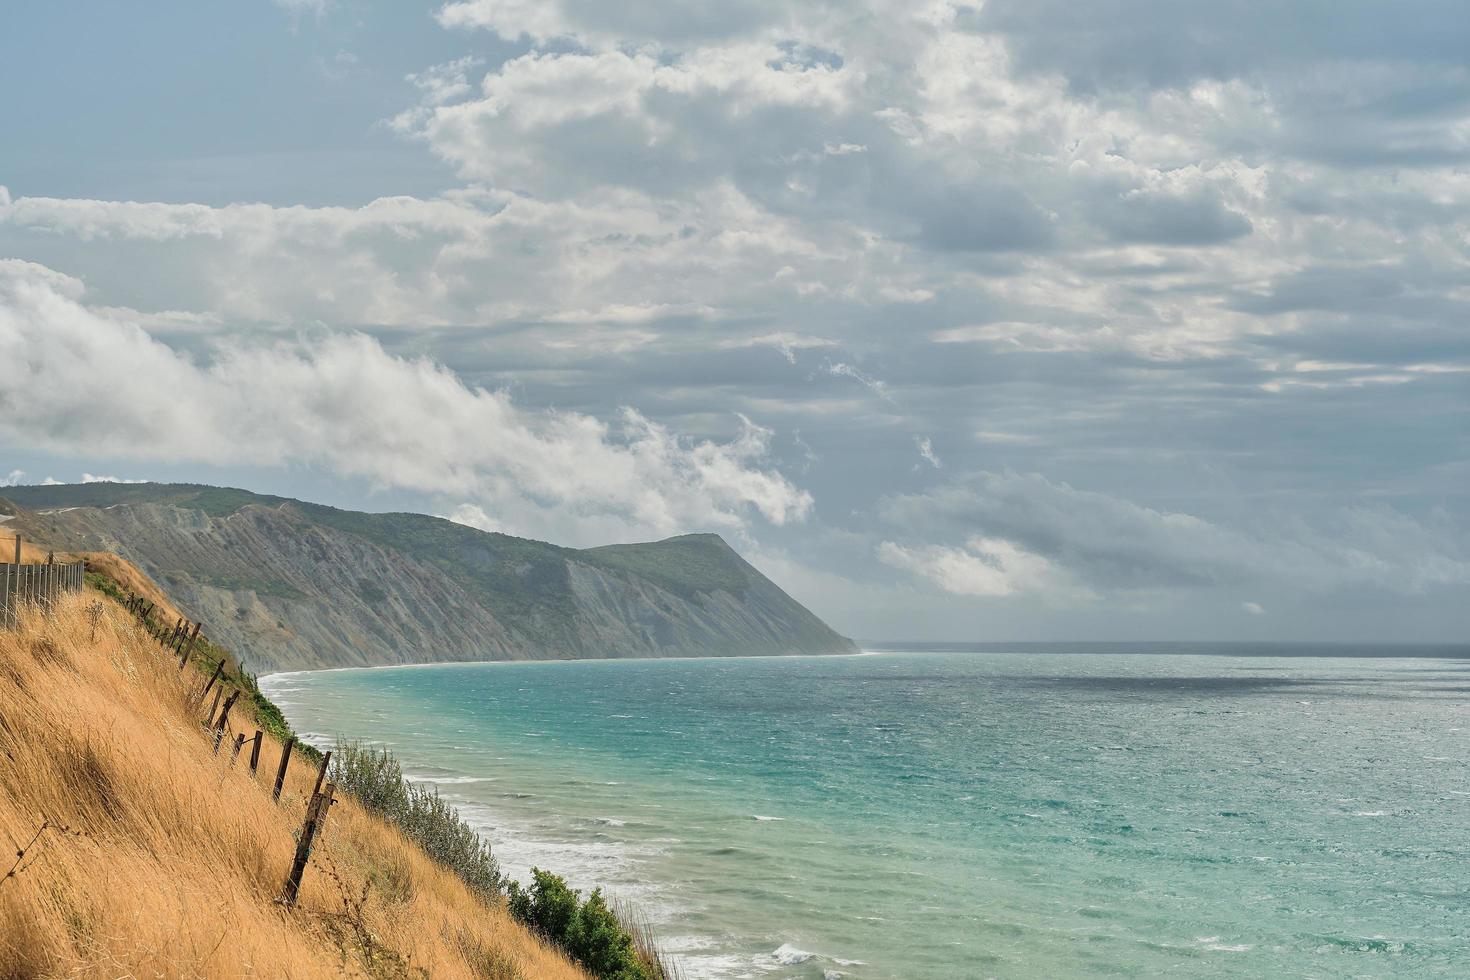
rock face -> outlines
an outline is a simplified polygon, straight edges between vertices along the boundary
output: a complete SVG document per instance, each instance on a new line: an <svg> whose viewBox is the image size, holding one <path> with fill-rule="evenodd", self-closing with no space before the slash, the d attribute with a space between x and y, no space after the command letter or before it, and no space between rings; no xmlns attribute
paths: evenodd
<svg viewBox="0 0 1470 980"><path fill-rule="evenodd" d="M258 671L462 660L600 658L848 653L857 649L748 564L716 534L692 534L656 542L579 550L468 528L446 520L413 514L365 514L230 489L176 484L89 485L7 488L3 494L17 505L7 525L60 548L115 551L147 571L187 613Z"/></svg>

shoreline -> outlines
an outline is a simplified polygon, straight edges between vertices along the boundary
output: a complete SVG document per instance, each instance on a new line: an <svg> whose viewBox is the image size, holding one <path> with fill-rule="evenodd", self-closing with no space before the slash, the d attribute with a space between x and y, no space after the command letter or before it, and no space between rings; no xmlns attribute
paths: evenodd
<svg viewBox="0 0 1470 980"><path fill-rule="evenodd" d="M340 737L390 749L403 767L403 777L413 784L433 786L490 845L504 874L526 886L533 866L554 872L585 893L599 888L615 902L634 910L634 917L653 926L662 952L678 963L687 980L731 980L765 974L786 964L778 958L767 965L759 954L747 957L718 947L719 939L684 920L689 897L679 895L678 880L645 873L644 863L656 856L647 842L609 839L609 833L626 824L622 818L581 816L557 809L553 816L565 825L550 833L494 800L468 795L462 787L494 783L498 793L524 798L542 795L545 789L523 783L502 783L500 775L463 774L427 760L404 758L399 747L365 733L341 732ZM292 692L266 682L298 675L383 669L376 666L281 672L260 677L261 688L297 729L300 719L293 716ZM322 751L332 748L340 735L315 729L298 731L298 738ZM427 667L463 664L531 663L540 661L468 661L394 665L383 667ZM632 785L620 794L630 810L641 806ZM804 958L816 955L784 945L769 955L776 958L783 949ZM637 658L642 660L703 659L710 658ZM622 780L605 782L601 785L624 787ZM588 663L591 659L582 658L565 662ZM522 765L537 768L521 755ZM752 816L751 820L783 819ZM771 657L741 658L767 660Z"/></svg>

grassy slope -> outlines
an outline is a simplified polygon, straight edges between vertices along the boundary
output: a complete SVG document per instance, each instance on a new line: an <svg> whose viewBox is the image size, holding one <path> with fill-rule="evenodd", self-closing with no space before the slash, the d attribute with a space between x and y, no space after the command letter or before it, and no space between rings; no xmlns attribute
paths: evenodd
<svg viewBox="0 0 1470 980"><path fill-rule="evenodd" d="M0 631L0 840L24 846L45 819L71 830L48 830L28 849L18 874L0 884L0 976L327 977L574 978L584 975L495 907L488 906L396 832L348 799L336 805L307 871L299 908L289 912L275 905L314 774L309 765L293 764L281 802L273 804L266 785L280 752L274 737L265 740L259 780L211 751L189 699L201 680L193 671L183 671L113 602L105 602L94 639L88 609L101 593L70 597L50 617L29 614L18 631ZM235 723L253 732L255 721L238 712Z"/></svg>

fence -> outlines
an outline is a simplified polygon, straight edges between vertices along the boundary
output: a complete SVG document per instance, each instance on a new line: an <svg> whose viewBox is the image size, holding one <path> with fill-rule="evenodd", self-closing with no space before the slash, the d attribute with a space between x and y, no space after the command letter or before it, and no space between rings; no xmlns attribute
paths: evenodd
<svg viewBox="0 0 1470 980"><path fill-rule="evenodd" d="M226 672L226 659L222 656L203 688L190 693L190 704L198 711L213 691L214 699L200 723L217 756L224 745L229 745L229 767L234 768L246 743L251 745L247 763L252 777L257 776L265 732L256 728L251 739L230 725L231 712L246 687L247 676L237 663L238 676L232 679ZM18 562L0 565L0 593L4 598L0 629L19 625L22 602L32 602L47 608L64 592L79 591L84 587L85 563L24 565ZM301 829L296 836L296 849L278 901L288 907L295 905L314 844L320 838L334 799L336 785L325 781L332 753L326 751L320 763ZM161 647L171 662L176 657L179 672L187 667L199 640L203 625L180 617L170 625L167 618L160 618L157 604L131 593L122 605ZM296 739L288 736L283 745L271 792L273 800L279 803ZM21 558L20 538L16 539L16 558ZM103 607L99 602L93 607L99 615Z"/></svg>
<svg viewBox="0 0 1470 980"><path fill-rule="evenodd" d="M226 661L222 655L202 689L191 695L191 703L198 710L213 691L214 698L200 723L218 756L224 743L230 745L229 766L234 768L246 743L251 746L247 764L252 778L257 777L264 732L257 728L249 739L243 731L234 732L229 719L238 698L247 690L242 686L234 686L225 671ZM324 783L332 755L329 751L324 754L317 771L313 791L308 799L302 828L296 836L296 849L278 902L288 908L296 904L302 877L315 844L322 832L335 795L335 784ZM178 657L177 667L181 671L188 665L200 637L202 625L180 617L170 626L166 618L158 619L157 604L131 593L123 605L162 647L170 659ZM273 801L279 802L296 739L288 736L283 745L271 792ZM239 681L247 679L244 670L237 663ZM227 736L233 734L233 742L226 742ZM233 686L227 697L226 689Z"/></svg>
<svg viewBox="0 0 1470 980"><path fill-rule="evenodd" d="M50 560L43 564L21 564L21 540L18 535L15 540L15 563L0 563L0 626L13 626L17 623L22 604L29 602L48 608L61 593L80 591L84 585L85 561L60 564Z"/></svg>

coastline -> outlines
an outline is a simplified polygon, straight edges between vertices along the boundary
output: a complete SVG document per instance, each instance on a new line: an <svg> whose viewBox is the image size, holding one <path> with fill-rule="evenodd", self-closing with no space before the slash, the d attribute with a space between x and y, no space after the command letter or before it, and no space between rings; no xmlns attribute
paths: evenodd
<svg viewBox="0 0 1470 980"><path fill-rule="evenodd" d="M589 666L599 660L580 659L563 661L458 661L280 672L260 677L261 688L278 706L304 741L325 751L341 736L394 750L409 781L433 787L461 812L462 817L488 840L504 873L525 884L532 866L553 871L584 892L598 887L616 904L622 904L652 928L660 949L678 964L686 980L733 980L766 976L822 978L828 980L866 975L851 971L866 964L860 958L811 951L822 944L790 936L733 950L735 934L721 925L708 923L704 896L677 877L653 871L668 857L669 849L688 843L670 835L637 840L629 836L651 819L663 819L663 806L640 798L648 788L637 780L578 778L567 774L560 758L544 759L535 752L494 746L495 771L472 771L454 761L452 770L425 760L420 751L378 738L367 728L334 732L328 726L305 723L291 678L363 672L391 667L457 667L554 663ZM613 795L603 806L556 808L552 796L576 782L597 788L599 796ZM790 818L769 812L780 808L766 805L736 818L754 828L783 825ZM635 662L707 661L715 658L640 658ZM742 850L735 834L721 844L720 849ZM850 659L874 655L863 651L854 654L820 655ZM774 656L719 658L772 662ZM521 770L522 780L502 771L512 764ZM526 731L522 737L539 738L541 733ZM797 655L791 659L816 659L813 655Z"/></svg>
<svg viewBox="0 0 1470 980"><path fill-rule="evenodd" d="M370 675L359 668L281 675L268 684L294 722L318 732L368 733L402 751L409 777L438 785L491 840L510 871L532 863L631 895L652 912L658 933L695 978L861 978L1151 974L1269 975L1304 957L1325 974L1350 970L1362 936L1384 935L1432 963L1458 961L1439 926L1449 911L1427 891L1390 916L1372 899L1382 882L1412 873L1448 894L1459 879L1436 857L1463 841L1463 826L1441 791L1407 797L1398 772L1433 765L1441 787L1463 787L1457 696L1441 684L1460 665L1442 658L1283 657L1273 657L1158 655L1075 657L921 655L745 659L744 663L637 660L604 670L595 662L491 661L497 665ZM1296 911L1263 920L1233 896L1260 886L1281 893ZM1348 774L1359 788L1347 794L1332 780L1287 777L1325 771ZM1319 885L1341 879L1357 898L1334 905ZM1411 812L1423 838L1405 847L1399 823ZM1119 902L1132 880L1148 890L1141 905ZM1151 898L1190 880L1186 903ZM1352 841L1352 861L1323 840ZM1210 877L1186 877L1205 860ZM1330 875L1299 876L1304 864Z"/></svg>

